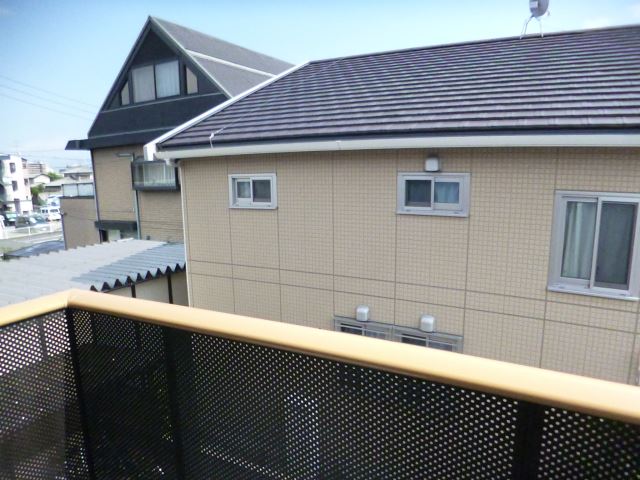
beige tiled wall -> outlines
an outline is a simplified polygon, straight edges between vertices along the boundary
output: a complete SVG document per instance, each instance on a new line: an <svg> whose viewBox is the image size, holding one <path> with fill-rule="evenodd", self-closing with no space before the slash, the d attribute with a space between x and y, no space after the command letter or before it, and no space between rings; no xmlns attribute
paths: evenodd
<svg viewBox="0 0 640 480"><path fill-rule="evenodd" d="M469 218L396 215L396 173L422 170L427 151L381 151L271 155L182 161L183 204L185 209L191 304L195 306L331 329L334 315L354 317L357 304L369 304L373 320L417 328L420 314L435 315L438 331L464 336L464 352L470 354L619 381L634 382L638 366L640 336L638 303L550 292L546 290L554 195L557 189L640 192L640 151L636 149L472 149L438 151L445 172L471 172L471 206ZM228 174L277 172L278 210L229 210L228 205Z"/></svg>
<svg viewBox="0 0 640 480"><path fill-rule="evenodd" d="M183 234L182 215L180 195L180 191L139 191L139 202L141 229L141 238L161 241L174 242L183 242Z"/></svg>
<svg viewBox="0 0 640 480"><path fill-rule="evenodd" d="M131 159L118 157L118 153L134 153L138 155L142 153L141 147L137 146L98 149L92 151L94 169L95 189L98 200L99 213L101 220L132 221L136 220L135 216L131 172Z"/></svg>
<svg viewBox="0 0 640 480"><path fill-rule="evenodd" d="M135 193L132 187L131 168L131 159L118 157L118 153L133 153L137 155L142 155L142 146L136 145L113 148L96 149L92 152L94 163L96 189L101 220L135 221L134 197ZM176 242L183 242L183 230L180 191L138 191L138 200L141 238L161 241Z"/></svg>

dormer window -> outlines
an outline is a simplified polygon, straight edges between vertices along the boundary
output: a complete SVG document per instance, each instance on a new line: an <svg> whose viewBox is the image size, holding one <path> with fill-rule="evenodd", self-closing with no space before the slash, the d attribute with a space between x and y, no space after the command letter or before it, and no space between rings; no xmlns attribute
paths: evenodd
<svg viewBox="0 0 640 480"><path fill-rule="evenodd" d="M172 96L179 95L180 91L179 68L179 62L175 60L173 61L160 63L153 65L149 65L132 69L131 74L133 89L133 99L135 103L144 102Z"/></svg>

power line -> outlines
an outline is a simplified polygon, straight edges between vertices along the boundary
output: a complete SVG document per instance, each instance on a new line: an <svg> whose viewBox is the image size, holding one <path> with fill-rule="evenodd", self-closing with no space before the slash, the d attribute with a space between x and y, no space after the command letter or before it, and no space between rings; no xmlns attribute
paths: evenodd
<svg viewBox="0 0 640 480"><path fill-rule="evenodd" d="M33 94L27 91L4 85L0 84L0 88L3 88L11 90L24 95L27 95L34 98L62 106L66 108L71 108L87 113L91 114L95 114L95 111L90 111L86 109L72 105L68 103L59 102L55 100L48 99L48 98Z"/></svg>
<svg viewBox="0 0 640 480"><path fill-rule="evenodd" d="M73 98L64 96L60 94L31 85L18 80L13 79L4 75L0 75L0 77L23 86L44 92L73 102L83 104L95 108L100 108L96 105L92 104L82 101L74 99Z"/></svg>
<svg viewBox="0 0 640 480"><path fill-rule="evenodd" d="M67 115L79 118L84 120L91 121L91 118L86 117L72 113L66 112L41 105L21 99L4 94L0 92L0 96L1 96L20 102L31 105L58 113Z"/></svg>

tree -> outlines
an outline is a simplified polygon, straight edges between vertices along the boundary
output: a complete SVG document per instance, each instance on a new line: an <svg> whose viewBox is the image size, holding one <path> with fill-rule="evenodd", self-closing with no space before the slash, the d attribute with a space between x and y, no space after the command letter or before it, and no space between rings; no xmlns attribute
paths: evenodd
<svg viewBox="0 0 640 480"><path fill-rule="evenodd" d="M33 203L37 205L44 205L44 201L38 196L44 192L44 184L39 184L37 185L31 186L30 191L31 189L32 201Z"/></svg>
<svg viewBox="0 0 640 480"><path fill-rule="evenodd" d="M45 174L51 179L49 180L54 181L63 178L63 176L55 172L49 172Z"/></svg>

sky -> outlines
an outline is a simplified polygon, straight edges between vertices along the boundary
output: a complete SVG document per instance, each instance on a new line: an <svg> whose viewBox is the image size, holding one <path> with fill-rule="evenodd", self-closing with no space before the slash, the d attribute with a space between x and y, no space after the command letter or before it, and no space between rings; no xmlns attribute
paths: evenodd
<svg viewBox="0 0 640 480"><path fill-rule="evenodd" d="M185 0L0 0L0 153L19 153L30 160L46 162L57 168L89 161L89 152L72 152L63 150L68 139L84 139L99 108L148 16L156 16L296 64L309 60L396 49L519 35L528 13L528 0L421 0L326 0L322 1L282 0L189 1ZM550 0L550 15L543 18L543 30L547 32L602 27L640 22L640 0ZM529 33L539 31L535 21L529 25Z"/></svg>

